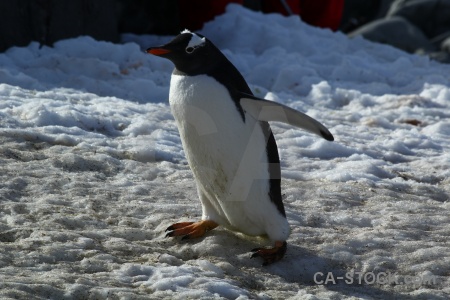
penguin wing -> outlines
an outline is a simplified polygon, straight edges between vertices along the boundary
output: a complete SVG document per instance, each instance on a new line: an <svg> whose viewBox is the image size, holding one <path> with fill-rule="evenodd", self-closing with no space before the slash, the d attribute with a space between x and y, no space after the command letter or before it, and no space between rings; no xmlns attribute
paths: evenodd
<svg viewBox="0 0 450 300"><path fill-rule="evenodd" d="M252 95L245 94L240 100L241 107L254 118L260 121L276 121L286 123L301 128L318 135L329 141L333 141L334 137L333 136L326 127L316 120L309 116L296 110L282 104L267 100L258 98Z"/></svg>

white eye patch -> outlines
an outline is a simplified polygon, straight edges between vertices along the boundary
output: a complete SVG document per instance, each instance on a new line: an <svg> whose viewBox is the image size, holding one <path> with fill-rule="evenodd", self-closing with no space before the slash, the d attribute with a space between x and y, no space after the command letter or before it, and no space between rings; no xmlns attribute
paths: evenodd
<svg viewBox="0 0 450 300"><path fill-rule="evenodd" d="M188 47L198 47L204 44L205 43L205 39L204 37L202 38L196 34L194 33L192 33L192 37L188 45Z"/></svg>
<svg viewBox="0 0 450 300"><path fill-rule="evenodd" d="M185 30L181 33L190 33L192 36L186 48L186 52L191 53L197 48L202 46L204 45L206 41L204 37L201 37L196 34L189 31L190 30Z"/></svg>

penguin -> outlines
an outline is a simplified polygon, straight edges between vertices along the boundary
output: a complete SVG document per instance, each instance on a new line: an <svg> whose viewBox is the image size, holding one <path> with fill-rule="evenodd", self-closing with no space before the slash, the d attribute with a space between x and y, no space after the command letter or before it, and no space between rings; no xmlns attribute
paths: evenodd
<svg viewBox="0 0 450 300"><path fill-rule="evenodd" d="M273 247L262 247L251 250L251 258L261 257L265 266L284 258L290 229L282 200L281 187L281 171L277 144L268 122L275 121L282 122L301 128L318 135L331 142L334 138L327 128L313 118L282 104L256 97L238 70L210 40L200 34L185 30L165 45L147 48L146 52L169 60L175 65L170 82L169 103L178 128L186 158L195 178L198 194L202 208L201 221L176 223L168 227L166 237L198 238L220 225L228 229L252 236L267 236L273 243Z"/></svg>

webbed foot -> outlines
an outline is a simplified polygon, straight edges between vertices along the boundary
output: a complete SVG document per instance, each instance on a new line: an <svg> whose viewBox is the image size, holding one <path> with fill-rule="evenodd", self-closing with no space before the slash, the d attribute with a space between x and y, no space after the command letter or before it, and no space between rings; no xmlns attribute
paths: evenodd
<svg viewBox="0 0 450 300"><path fill-rule="evenodd" d="M251 250L252 254L251 258L260 257L263 259L263 266L265 266L273 263L282 259L286 253L287 245L286 241L282 242L281 241L277 241L276 243L275 241L275 246L271 248L256 248Z"/></svg>
<svg viewBox="0 0 450 300"><path fill-rule="evenodd" d="M166 229L167 235L166 233L166 237L182 236L182 240L189 239L198 238L203 236L209 231L217 227L219 225L215 222L210 220L203 220L196 222L184 222L176 223L170 226Z"/></svg>

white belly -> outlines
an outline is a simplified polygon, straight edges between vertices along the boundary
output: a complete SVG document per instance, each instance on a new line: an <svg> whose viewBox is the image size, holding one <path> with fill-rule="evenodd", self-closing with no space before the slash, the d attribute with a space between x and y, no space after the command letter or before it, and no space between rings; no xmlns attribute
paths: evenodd
<svg viewBox="0 0 450 300"><path fill-rule="evenodd" d="M269 178L268 161L266 151L266 140L259 122L246 113L244 124L240 114L225 87L207 75L190 76L172 75L169 100L171 108L177 123L187 159L196 179L200 198L202 202L204 219L210 219L233 229L252 235L268 234L273 240L285 240L289 232L289 228L285 217L281 215L269 197Z"/></svg>

